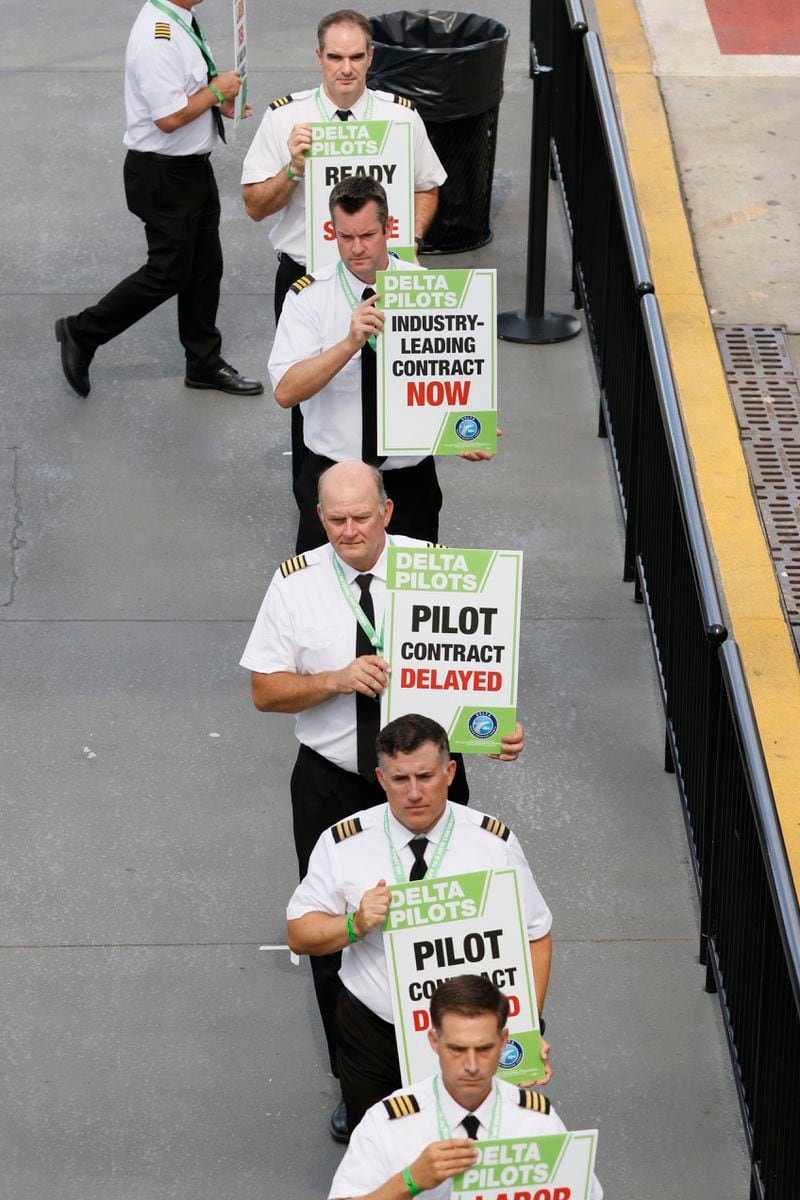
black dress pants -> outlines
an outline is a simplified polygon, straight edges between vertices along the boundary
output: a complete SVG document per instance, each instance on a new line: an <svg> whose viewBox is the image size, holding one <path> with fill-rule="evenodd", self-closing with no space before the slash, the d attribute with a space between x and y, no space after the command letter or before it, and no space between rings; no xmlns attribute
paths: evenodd
<svg viewBox="0 0 800 1200"><path fill-rule="evenodd" d="M346 1107L350 1132L356 1127L368 1109L400 1087L402 1082L394 1025L381 1019L342 986L336 1010L336 1022L338 1057L338 1067L342 1096Z"/></svg>
<svg viewBox="0 0 800 1200"><path fill-rule="evenodd" d="M221 336L216 326L223 262L219 235L220 201L209 155L167 156L129 151L123 168L127 207L144 222L149 255L146 264L123 280L101 300L71 319L70 329L80 344L91 351L111 340L171 297L177 294L179 336L186 353L187 373L201 375L221 366Z"/></svg>
<svg viewBox="0 0 800 1200"><path fill-rule="evenodd" d="M433 456L428 456L417 465L383 472L385 490L394 503L394 511L388 528L389 532L434 543L438 542L439 520L442 498ZM306 455L295 483L295 495L300 511L296 548L297 555L322 544L328 539L316 513L318 479L324 470L333 465L333 461L306 450Z"/></svg>
<svg viewBox="0 0 800 1200"><path fill-rule="evenodd" d="M290 782L294 836L300 879L305 876L312 851L322 833L330 826L357 812L384 803L387 797L377 780L368 781L358 774L343 769L301 744ZM316 996L327 1042L332 1072L337 1075L335 1016L341 985L338 974L342 956L340 952L336 954L310 957ZM452 755L458 766L447 797L454 803L468 804L469 788L461 755Z"/></svg>
<svg viewBox="0 0 800 1200"><path fill-rule="evenodd" d="M292 284L306 273L306 267L283 252L280 257L274 285L274 310L276 329L285 298ZM294 487L306 453L306 449L303 438L303 415L299 404L291 408L292 487Z"/></svg>

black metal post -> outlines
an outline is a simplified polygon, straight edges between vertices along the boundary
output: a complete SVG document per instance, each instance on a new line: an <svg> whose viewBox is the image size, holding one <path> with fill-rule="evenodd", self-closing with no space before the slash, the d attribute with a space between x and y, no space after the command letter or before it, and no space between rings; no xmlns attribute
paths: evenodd
<svg viewBox="0 0 800 1200"><path fill-rule="evenodd" d="M552 68L539 64L532 44L531 57L534 73L534 92L531 153L526 291L526 306L524 311L509 311L498 314L498 336L506 340L531 344L549 344L571 339L581 331L580 321L569 314L555 313L544 310L551 119Z"/></svg>

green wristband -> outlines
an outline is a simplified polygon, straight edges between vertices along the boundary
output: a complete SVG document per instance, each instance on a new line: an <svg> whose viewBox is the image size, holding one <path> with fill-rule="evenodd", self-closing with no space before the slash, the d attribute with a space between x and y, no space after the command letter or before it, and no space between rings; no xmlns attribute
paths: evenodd
<svg viewBox="0 0 800 1200"><path fill-rule="evenodd" d="M411 1197L416 1196L421 1193L423 1189L415 1184L411 1175L410 1170L407 1166L401 1172L404 1183Z"/></svg>
<svg viewBox="0 0 800 1200"><path fill-rule="evenodd" d="M290 181L299 181L304 179L304 174L298 174L294 172L290 164L288 164L286 168L286 172L287 176Z"/></svg>
<svg viewBox="0 0 800 1200"><path fill-rule="evenodd" d="M346 915L346 922L347 932L350 943L358 943L358 937L354 929L354 923L353 925L354 916L353 912L348 911Z"/></svg>
<svg viewBox="0 0 800 1200"><path fill-rule="evenodd" d="M208 83L207 86L212 92L215 96L220 104L225 104L225 98L222 92L211 83Z"/></svg>

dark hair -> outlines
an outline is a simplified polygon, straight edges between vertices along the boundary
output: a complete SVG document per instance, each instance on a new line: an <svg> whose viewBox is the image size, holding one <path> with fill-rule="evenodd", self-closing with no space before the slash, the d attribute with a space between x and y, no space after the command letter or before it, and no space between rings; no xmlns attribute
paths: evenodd
<svg viewBox="0 0 800 1200"><path fill-rule="evenodd" d="M353 24L362 30L366 37L366 47L368 52L371 45L372 37L372 29L369 20L356 10L344 9L329 14L321 19L317 29L318 43L320 51L324 51L325 34L330 27L341 24Z"/></svg>
<svg viewBox="0 0 800 1200"><path fill-rule="evenodd" d="M454 1012L464 1016L472 1017L485 1013L493 1014L496 1018L498 1031L502 1031L506 1025L509 1011L508 997L490 981L482 976L474 975L463 975L444 982L437 987L432 996L430 1006L430 1016L432 1025L438 1034L441 1029L442 1019L448 1013Z"/></svg>
<svg viewBox="0 0 800 1200"><path fill-rule="evenodd" d="M385 231L389 213L386 193L382 185L370 176L355 176L341 179L332 189L329 195L329 207L332 218L337 206L349 215L359 212L369 201L374 200L376 204L378 217L381 223L381 227Z"/></svg>
<svg viewBox="0 0 800 1200"><path fill-rule="evenodd" d="M443 727L433 720L419 714L407 714L392 721L381 730L376 740L376 749L379 761L383 758L393 756L398 753L411 753L427 743L433 743L446 763L450 761L450 749L447 734Z"/></svg>

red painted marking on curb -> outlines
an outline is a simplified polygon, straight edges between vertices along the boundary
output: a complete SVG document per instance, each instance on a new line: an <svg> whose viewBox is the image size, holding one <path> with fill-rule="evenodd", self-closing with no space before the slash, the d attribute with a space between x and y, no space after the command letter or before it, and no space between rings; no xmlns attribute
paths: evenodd
<svg viewBox="0 0 800 1200"><path fill-rule="evenodd" d="M800 55L800 7L797 0L704 0L721 54L761 55Z"/></svg>

